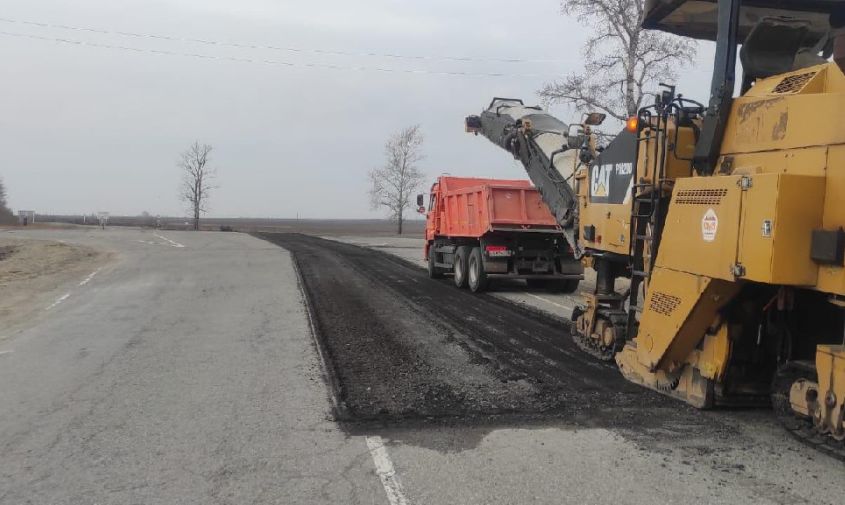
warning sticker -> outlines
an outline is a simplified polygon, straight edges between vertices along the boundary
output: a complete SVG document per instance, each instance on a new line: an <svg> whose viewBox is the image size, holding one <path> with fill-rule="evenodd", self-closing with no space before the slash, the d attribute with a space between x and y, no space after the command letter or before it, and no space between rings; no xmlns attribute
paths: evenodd
<svg viewBox="0 0 845 505"><path fill-rule="evenodd" d="M711 242L715 240L718 227L718 218L715 211L711 208L709 208L702 218L701 225L702 237L704 241Z"/></svg>

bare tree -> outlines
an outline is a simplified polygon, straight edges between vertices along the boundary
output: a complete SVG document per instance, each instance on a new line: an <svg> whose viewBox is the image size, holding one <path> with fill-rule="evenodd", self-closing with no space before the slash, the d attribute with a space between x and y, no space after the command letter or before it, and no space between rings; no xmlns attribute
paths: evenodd
<svg viewBox="0 0 845 505"><path fill-rule="evenodd" d="M181 199L187 203L192 214L194 230L199 230L199 222L201 214L207 212L210 193L213 188L211 182L216 174L216 170L208 164L209 160L209 155L212 150L212 146L195 142L181 154L178 165L183 172L183 179L181 189Z"/></svg>
<svg viewBox="0 0 845 505"><path fill-rule="evenodd" d="M583 71L565 76L562 80L547 84L538 92L546 103L561 103L573 105L579 110L600 110L621 121L635 115L643 104L644 97L651 94L658 82L670 82L677 77L677 69L693 62L697 48L696 42L662 32L641 28L644 0L561 0L562 13L575 16L582 24L590 27L592 35L585 44L583 54L585 65Z"/></svg>
<svg viewBox="0 0 845 505"><path fill-rule="evenodd" d="M5 186L1 178L0 180L0 223L10 223L14 221L14 216L11 210L7 207L6 193Z"/></svg>
<svg viewBox="0 0 845 505"><path fill-rule="evenodd" d="M424 158L421 150L423 139L419 124L406 128L391 136L385 144L385 151L386 161L382 167L372 169L369 174L371 185L370 194L372 209L384 207L388 210L390 218L396 221L398 234L402 234L404 217L404 211L410 207L412 194L419 188L424 179L424 175L415 164Z"/></svg>

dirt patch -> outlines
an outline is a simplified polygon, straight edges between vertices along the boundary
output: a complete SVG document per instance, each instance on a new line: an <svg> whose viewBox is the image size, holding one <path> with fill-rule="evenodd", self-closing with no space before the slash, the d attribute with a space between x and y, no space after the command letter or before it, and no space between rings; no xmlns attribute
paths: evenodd
<svg viewBox="0 0 845 505"><path fill-rule="evenodd" d="M105 258L105 253L90 248L53 241L0 237L0 323L7 329L32 317L34 313L42 309L46 298L66 283L90 273L93 268Z"/></svg>
<svg viewBox="0 0 845 505"><path fill-rule="evenodd" d="M6 245L8 246L0 246L0 261L2 261L9 257L17 250L17 246Z"/></svg>

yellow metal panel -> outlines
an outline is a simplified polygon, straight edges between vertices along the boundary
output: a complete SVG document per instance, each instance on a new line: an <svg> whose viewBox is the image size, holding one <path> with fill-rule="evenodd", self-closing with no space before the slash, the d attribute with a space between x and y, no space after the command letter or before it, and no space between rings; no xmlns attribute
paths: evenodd
<svg viewBox="0 0 845 505"><path fill-rule="evenodd" d="M789 100L785 97L764 97L766 98L742 99L732 111L732 120L730 124L734 127L734 139L738 146L758 146L784 140L789 130Z"/></svg>
<svg viewBox="0 0 845 505"><path fill-rule="evenodd" d="M664 178L672 180L683 177L690 177L693 172L691 162L694 153L696 141L696 136L692 127L681 127L675 134L675 126L674 122L670 122L667 133L670 137L670 143L677 143L666 159L666 166L664 172Z"/></svg>
<svg viewBox="0 0 845 505"><path fill-rule="evenodd" d="M845 101L840 93L819 93L817 94L752 97L747 96L736 98L733 103L722 146L722 153L727 154L747 152L776 151L806 147L833 145L845 143Z"/></svg>
<svg viewBox="0 0 845 505"><path fill-rule="evenodd" d="M646 126L640 134L638 145L637 173L639 182L652 182L655 176L654 171L658 164L655 160L663 160L663 136L667 136L670 147L665 157L665 165L662 172L662 180L672 180L683 177L690 177L693 173L691 161L695 149L696 135L692 127L688 126L677 128L674 119L670 120L661 126L666 130L656 134L653 125ZM658 119L653 119L651 123L656 123Z"/></svg>
<svg viewBox="0 0 845 505"><path fill-rule="evenodd" d="M702 376L709 379L715 379L720 382L725 372L730 354L730 341L728 337L728 324L722 324L714 335L709 334L705 336L701 351L699 352L695 365L699 369Z"/></svg>
<svg viewBox="0 0 845 505"><path fill-rule="evenodd" d="M812 229L821 228L825 191L825 181L823 177L784 174L780 176L778 203L773 232L772 274L769 282L776 284L785 284L811 286L817 284L818 266L810 257ZM749 222L751 228L749 232L753 230L754 222ZM750 209L754 206L743 206ZM751 237L750 233L744 236Z"/></svg>
<svg viewBox="0 0 845 505"><path fill-rule="evenodd" d="M582 236L582 242L588 247L625 255L629 254L629 248L628 244L631 207L630 203L618 204L590 203L585 199L581 199L581 206L579 216L580 228L591 225L596 227L596 241L586 241Z"/></svg>
<svg viewBox="0 0 845 505"><path fill-rule="evenodd" d="M722 153L780 151L804 147L836 145L845 143L845 101L841 98L845 90L845 77L833 62L757 81L745 95L734 100L722 147Z"/></svg>
<svg viewBox="0 0 845 505"><path fill-rule="evenodd" d="M626 379L664 394L681 400L697 408L710 408L714 406L714 395L713 380L704 376L696 366L686 366L678 373L671 373L661 370L651 371L642 365L638 360L636 346L629 343L624 346L623 350L615 355L615 360L621 372Z"/></svg>
<svg viewBox="0 0 845 505"><path fill-rule="evenodd" d="M826 174L826 189L824 206L823 227L826 229L835 229L841 226L845 226L845 205L843 205L843 197L845 197L845 145L831 146L828 151L828 165L830 168Z"/></svg>
<svg viewBox="0 0 845 505"><path fill-rule="evenodd" d="M760 174L750 178L751 187L745 192L742 209L740 233L740 244L736 260L745 268L745 278L761 282L767 282L771 274L773 250L776 205L778 194L778 174ZM765 221L769 226L768 230L763 229Z"/></svg>
<svg viewBox="0 0 845 505"><path fill-rule="evenodd" d="M671 343L692 308L710 281L710 279L662 268L656 267L652 273L636 340L637 344L638 360L648 368L653 368Z"/></svg>
<svg viewBox="0 0 845 505"><path fill-rule="evenodd" d="M650 370L658 368L671 372L675 370L689 358L693 350L704 336L707 329L715 320L717 313L737 292L740 284L657 267L652 273L636 340L638 361ZM715 363L713 373L717 372L722 365Z"/></svg>
<svg viewBox="0 0 845 505"><path fill-rule="evenodd" d="M753 281L777 284L812 286L816 284L818 266L810 259L810 241L812 229L821 227L825 182L824 177L786 174L761 174L750 177L750 187L745 191L742 209L741 235L738 261L745 269L745 278Z"/></svg>
<svg viewBox="0 0 845 505"><path fill-rule="evenodd" d="M763 96L770 95L781 96L785 95L819 93L824 92L828 83L827 78L829 74L830 65L824 64L774 76L770 78L758 80L745 96Z"/></svg>
<svg viewBox="0 0 845 505"><path fill-rule="evenodd" d="M845 226L845 205L843 205L843 195L845 195L845 146L831 146L828 153L828 164L831 169L827 171L823 221L822 225L824 229L833 230ZM839 266L823 265L819 267L819 275L817 283L817 288L822 291L841 295L845 295L845 268Z"/></svg>
<svg viewBox="0 0 845 505"><path fill-rule="evenodd" d="M825 175L827 165L828 149L826 145L821 147L801 148L797 149L774 151L735 154L723 156L718 166L727 166L726 158L730 158L731 175L751 175L759 173L786 173L821 176Z"/></svg>
<svg viewBox="0 0 845 505"><path fill-rule="evenodd" d="M576 175L576 191L579 202L579 223L582 233L585 226L596 226L596 241L587 241L581 234L581 240L586 247L602 250L624 255L629 253L628 241L631 209L629 199L622 204L590 203L588 195L587 169L580 169Z"/></svg>
<svg viewBox="0 0 845 505"><path fill-rule="evenodd" d="M738 186L741 176L718 176L685 178L677 179L662 237L656 265L680 271L727 280L734 280L731 269L736 261L742 190Z"/></svg>

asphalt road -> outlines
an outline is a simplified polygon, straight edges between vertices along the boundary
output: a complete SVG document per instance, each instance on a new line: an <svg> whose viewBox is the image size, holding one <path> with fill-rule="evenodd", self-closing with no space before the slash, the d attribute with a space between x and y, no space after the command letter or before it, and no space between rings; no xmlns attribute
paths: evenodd
<svg viewBox="0 0 845 505"><path fill-rule="evenodd" d="M329 403L288 253L275 246L242 234L161 232L109 229L86 231L43 231L26 235L64 240L116 251L118 257L82 286L83 277L55 293L50 305L66 294L70 295L48 310L32 325L0 340L0 504L34 504L385 503L385 495L364 437L349 438L327 417Z"/></svg>
<svg viewBox="0 0 845 505"><path fill-rule="evenodd" d="M590 427L589 420L527 424L387 424L350 427L331 420L332 405L289 254L282 248L243 234L106 230L26 232L30 236L59 239L114 251L114 261L99 268L93 277L76 279L44 299L40 315L12 333L0 335L0 504L347 503L351 504L632 503L840 503L845 490L845 466L787 437L766 411L701 412L686 425L647 424L634 428Z"/></svg>

